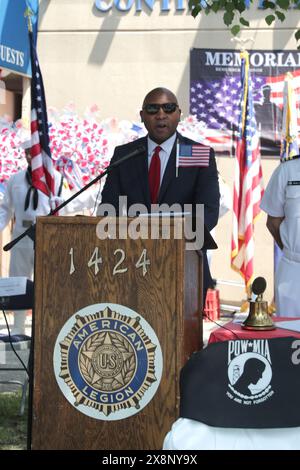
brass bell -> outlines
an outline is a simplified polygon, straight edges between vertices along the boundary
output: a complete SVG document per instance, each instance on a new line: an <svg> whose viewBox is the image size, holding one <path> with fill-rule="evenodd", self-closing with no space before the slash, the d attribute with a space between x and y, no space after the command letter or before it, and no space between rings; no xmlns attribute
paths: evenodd
<svg viewBox="0 0 300 470"><path fill-rule="evenodd" d="M266 288L266 280L262 277L257 277L254 281L251 287L252 292L257 295L256 301L250 301L250 309L249 314L247 318L242 325L242 329L255 330L272 330L276 328L268 311L268 305L267 301L264 301L262 295Z"/></svg>

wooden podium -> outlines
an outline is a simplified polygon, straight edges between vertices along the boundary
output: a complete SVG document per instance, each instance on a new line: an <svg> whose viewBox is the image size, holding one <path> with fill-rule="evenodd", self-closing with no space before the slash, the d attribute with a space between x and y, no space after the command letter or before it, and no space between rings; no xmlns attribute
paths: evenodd
<svg viewBox="0 0 300 470"><path fill-rule="evenodd" d="M75 449L94 450L161 449L164 437L178 416L179 392L179 375L181 367L192 352L202 348L202 307L201 303L202 269L201 255L194 251L185 250L185 239L112 239L100 240L96 235L97 223L102 219L90 217L46 217L38 218L36 229L35 270L34 349L34 373L32 395L32 416L31 449ZM59 387L55 376L53 354L58 335L65 323L77 312L87 306L101 303L111 303L126 306L138 313L151 325L160 343L163 359L163 366L160 384L152 400L139 412L125 419L112 420L96 419L81 412L66 399ZM172 229L178 229L183 220L174 218L171 223ZM127 229L130 219L118 219L123 228ZM151 219L152 224L159 224L159 220Z"/></svg>

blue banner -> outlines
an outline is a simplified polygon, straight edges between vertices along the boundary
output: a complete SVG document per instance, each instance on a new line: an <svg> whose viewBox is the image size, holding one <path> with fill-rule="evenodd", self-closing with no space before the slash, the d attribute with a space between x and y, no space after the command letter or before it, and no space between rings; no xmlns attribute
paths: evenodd
<svg viewBox="0 0 300 470"><path fill-rule="evenodd" d="M30 50L28 32L27 19L24 14L28 6L33 13L32 20L34 35L36 39L38 12L38 0L0 0L0 68L2 67L11 70L16 73L22 74L31 77Z"/></svg>

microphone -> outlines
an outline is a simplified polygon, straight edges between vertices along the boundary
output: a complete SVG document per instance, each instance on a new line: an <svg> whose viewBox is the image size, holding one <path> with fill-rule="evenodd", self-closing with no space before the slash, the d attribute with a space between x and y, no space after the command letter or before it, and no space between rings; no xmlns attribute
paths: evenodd
<svg viewBox="0 0 300 470"><path fill-rule="evenodd" d="M256 295L260 295L265 291L267 283L266 282L265 278L261 277L258 277L253 281L252 286L252 292Z"/></svg>
<svg viewBox="0 0 300 470"><path fill-rule="evenodd" d="M141 154L146 152L146 148L144 145L140 145L134 150L118 160L109 165L103 173L99 175L65 201L58 206L54 209L49 212L48 216L56 214L60 210L68 204L82 193L93 185L105 176L112 169L117 167L122 164L126 161ZM4 251L8 251L16 244L27 235L34 241L35 231L35 223L29 227L29 228L16 238L4 246L3 249Z"/></svg>

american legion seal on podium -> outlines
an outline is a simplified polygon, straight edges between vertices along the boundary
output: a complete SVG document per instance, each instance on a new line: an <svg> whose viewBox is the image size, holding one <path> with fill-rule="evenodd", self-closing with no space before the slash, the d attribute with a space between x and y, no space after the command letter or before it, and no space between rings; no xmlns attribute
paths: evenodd
<svg viewBox="0 0 300 470"><path fill-rule="evenodd" d="M75 313L63 326L57 338L54 351L54 369L57 382L66 399L79 411L91 417L102 420L118 420L127 418L137 413L149 403L157 391L161 379L163 363L162 353L158 338L150 325L141 315L122 305L108 303L89 305Z"/></svg>

